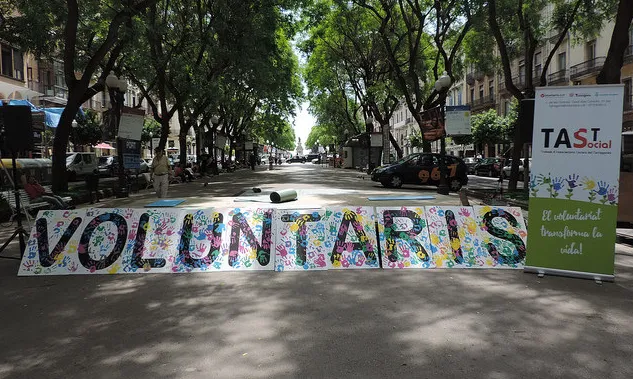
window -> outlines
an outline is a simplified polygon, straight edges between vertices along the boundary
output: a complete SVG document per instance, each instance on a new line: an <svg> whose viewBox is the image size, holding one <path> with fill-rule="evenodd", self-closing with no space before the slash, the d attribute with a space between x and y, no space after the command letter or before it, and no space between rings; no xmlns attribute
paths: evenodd
<svg viewBox="0 0 633 379"><path fill-rule="evenodd" d="M587 42L585 46L585 56L587 61L592 60L597 57L596 56L596 40L592 40L592 41Z"/></svg>
<svg viewBox="0 0 633 379"><path fill-rule="evenodd" d="M558 63L558 69L559 71L566 70L566 52L563 52L558 54L558 59L557 57Z"/></svg>
<svg viewBox="0 0 633 379"><path fill-rule="evenodd" d="M494 98L495 94L494 87L494 80L490 80L489 83L489 96L491 99Z"/></svg>
<svg viewBox="0 0 633 379"><path fill-rule="evenodd" d="M17 50L13 50L13 60L14 74L14 78L21 80L24 80L24 64L23 55L21 51Z"/></svg>
<svg viewBox="0 0 633 379"><path fill-rule="evenodd" d="M460 92L459 91L457 96L458 98L457 102L458 100L458 105L462 105L462 93Z"/></svg>
<svg viewBox="0 0 633 379"><path fill-rule="evenodd" d="M534 59L534 65L535 77L540 77L542 71L541 52L539 52L535 54Z"/></svg>
<svg viewBox="0 0 633 379"><path fill-rule="evenodd" d="M1 65L2 65L1 69L2 75L13 77L13 63L12 50L9 46L2 45L0 52L1 56Z"/></svg>
<svg viewBox="0 0 633 379"><path fill-rule="evenodd" d="M505 101L504 102L504 109L503 111L505 116L507 116L510 112L511 102L507 100Z"/></svg>
<svg viewBox="0 0 633 379"><path fill-rule="evenodd" d="M479 87L479 98L482 99L484 98L484 87L485 86L481 85Z"/></svg>
<svg viewBox="0 0 633 379"><path fill-rule="evenodd" d="M522 59L519 63L519 80L522 84L525 80L525 63Z"/></svg>
<svg viewBox="0 0 633 379"><path fill-rule="evenodd" d="M470 101L473 102L474 100L474 88L471 87L470 90Z"/></svg>
<svg viewBox="0 0 633 379"><path fill-rule="evenodd" d="M624 108L626 109L630 109L632 108L633 100L633 82L632 78L627 78L623 80L624 88Z"/></svg>
<svg viewBox="0 0 633 379"><path fill-rule="evenodd" d="M81 154L83 158L83 162L86 164L92 164L93 160L93 156L90 154Z"/></svg>

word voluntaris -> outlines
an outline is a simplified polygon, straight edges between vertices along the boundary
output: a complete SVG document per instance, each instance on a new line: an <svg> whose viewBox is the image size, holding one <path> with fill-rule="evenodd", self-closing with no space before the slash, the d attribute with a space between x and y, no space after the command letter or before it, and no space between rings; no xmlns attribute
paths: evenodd
<svg viewBox="0 0 633 379"><path fill-rule="evenodd" d="M313 247L325 248L327 267L339 267L342 255L352 256L367 263L362 268L378 268L378 241L386 238L389 243L385 253L391 262L400 259L402 245L414 246L420 257L428 261L433 253L433 247L420 245L415 239L427 231L427 221L422 213L403 211L404 207L382 208L379 220L390 230L389 236L376 230L375 210L371 207L346 207L298 212L272 208L184 209L90 209L67 211L43 211L39 213L30 236L19 272L20 275L108 274L146 272L180 272L226 270L274 270L276 254L282 251L303 262L310 258ZM458 264L464 257L460 248L461 238L478 241L496 262L522 263L525 257L525 243L512 230L525 230L524 222L519 223L511 213L500 208L492 208L476 217L481 229L470 231L460 230L452 212L447 211L445 229L438 233L450 237L454 251L451 255ZM395 227L395 218L407 221L404 229ZM311 233L319 232L323 235L322 239L310 238ZM468 207L468 214L474 214L473 209ZM277 244L284 240L284 249Z"/></svg>
<svg viewBox="0 0 633 379"><path fill-rule="evenodd" d="M612 140L600 140L600 134L601 128L578 128L574 129L568 128L562 128L556 132L554 128L544 128L540 129L543 136L543 148L551 148L549 147L557 148L562 147L570 149L572 148L579 149L610 149L612 145Z"/></svg>

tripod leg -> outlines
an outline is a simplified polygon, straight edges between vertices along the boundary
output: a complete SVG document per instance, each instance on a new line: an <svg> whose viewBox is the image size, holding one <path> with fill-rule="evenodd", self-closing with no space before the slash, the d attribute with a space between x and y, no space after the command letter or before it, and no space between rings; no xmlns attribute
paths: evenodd
<svg viewBox="0 0 633 379"><path fill-rule="evenodd" d="M20 258L10 257L0 257L0 258L21 260L22 257L24 253L25 248L24 243L24 235L26 232L21 228L17 228L9 238L0 248L0 253L4 250L15 237L19 234L20 246Z"/></svg>

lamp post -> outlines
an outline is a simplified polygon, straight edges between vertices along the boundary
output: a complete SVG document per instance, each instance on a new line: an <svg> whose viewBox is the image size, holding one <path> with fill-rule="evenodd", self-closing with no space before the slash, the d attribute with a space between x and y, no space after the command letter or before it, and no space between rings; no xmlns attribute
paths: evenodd
<svg viewBox="0 0 633 379"><path fill-rule="evenodd" d="M448 76L445 70L435 83L435 89L439 94L441 101L440 105L442 128L444 129L440 140L440 158L439 162L440 168L440 183L437 190L437 194L448 195L450 191L447 181L446 148L446 140L445 142L446 135L444 123L445 123L445 117L446 93L451 85L451 78Z"/></svg>
<svg viewBox="0 0 633 379"><path fill-rule="evenodd" d="M150 140L150 156L153 160L153 132L151 131L149 132Z"/></svg>
<svg viewBox="0 0 633 379"><path fill-rule="evenodd" d="M116 130L117 135L116 140L118 163L118 191L119 197L127 197L128 193L123 158L123 140L118 135L118 131L120 123L122 111L125 100L125 93L127 90L127 82L118 78L117 76L111 73L106 78L106 84L108 88L111 102L112 104L110 121L112 130Z"/></svg>
<svg viewBox="0 0 633 379"><path fill-rule="evenodd" d="M371 138L371 133L373 130L374 117L370 116L365 119L367 138L368 136L368 174L369 172L370 174L373 169L373 165L371 161L371 151L372 147Z"/></svg>
<svg viewBox="0 0 633 379"><path fill-rule="evenodd" d="M212 166L211 168L213 175L218 175L219 172L217 164L217 153L216 149L217 135L217 130L219 122L219 117L213 115L210 120L213 126L211 137L211 152L212 158L211 162Z"/></svg>

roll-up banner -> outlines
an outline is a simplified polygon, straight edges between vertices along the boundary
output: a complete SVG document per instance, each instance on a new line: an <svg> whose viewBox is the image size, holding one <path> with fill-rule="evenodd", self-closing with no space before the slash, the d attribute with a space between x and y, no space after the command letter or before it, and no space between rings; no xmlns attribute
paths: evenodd
<svg viewBox="0 0 633 379"><path fill-rule="evenodd" d="M525 271L543 274L551 274L601 280L613 280L617 214L624 87L620 85L599 85L593 86L550 87L536 89L533 141L533 159L531 165L527 257Z"/></svg>

